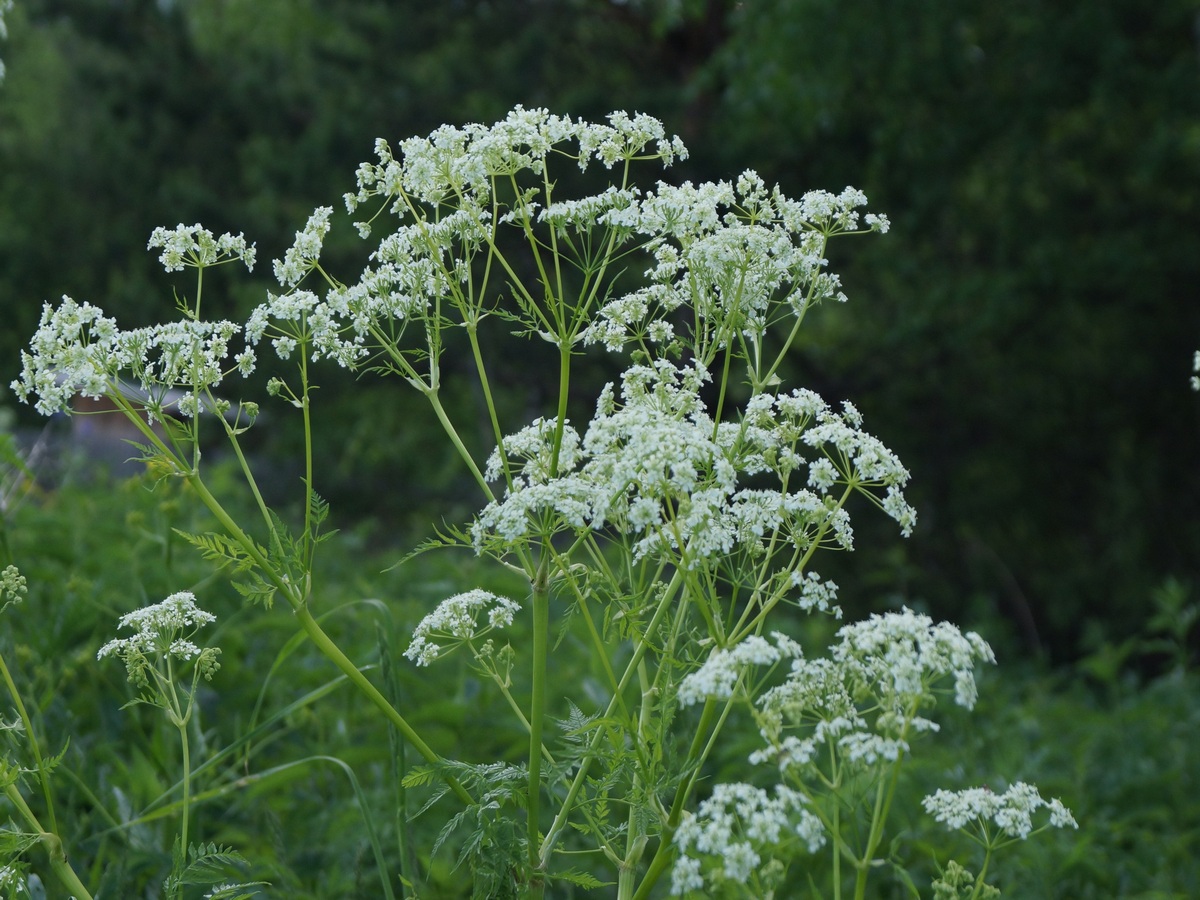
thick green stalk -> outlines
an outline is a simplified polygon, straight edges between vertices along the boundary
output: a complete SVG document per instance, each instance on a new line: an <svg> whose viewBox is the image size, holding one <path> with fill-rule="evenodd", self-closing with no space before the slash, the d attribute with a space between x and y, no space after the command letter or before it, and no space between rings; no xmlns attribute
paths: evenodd
<svg viewBox="0 0 1200 900"><path fill-rule="evenodd" d="M43 828L14 785L8 785L4 790L4 794L18 811L29 827L39 835L41 843L45 846L52 870L69 892L74 895L75 900L92 900L92 896L79 878L67 859L61 840L58 835Z"/></svg>
<svg viewBox="0 0 1200 900"><path fill-rule="evenodd" d="M31 720L9 671L2 654L0 654L0 672L17 709L36 765L50 823L52 832L57 832L57 823L49 783L48 773L33 729Z"/></svg>

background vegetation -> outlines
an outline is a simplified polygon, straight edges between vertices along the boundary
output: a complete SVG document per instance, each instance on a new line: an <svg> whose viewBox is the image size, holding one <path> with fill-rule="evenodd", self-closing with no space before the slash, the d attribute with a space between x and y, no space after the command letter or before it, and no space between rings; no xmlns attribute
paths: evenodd
<svg viewBox="0 0 1200 900"><path fill-rule="evenodd" d="M244 231L266 260L282 254L314 205L336 203L377 136L396 140L446 122L493 121L516 103L590 117L623 107L658 115L694 152L676 178L725 178L751 166L790 192L857 185L894 224L889 236L853 243L839 263L851 303L816 315L795 372L829 398L851 397L915 474L910 496L923 517L910 542L861 534L860 544L888 550L846 557L836 577L851 610L909 603L981 631L1000 648L1004 669L1035 659L1056 667L1032 681L996 680L961 745L943 743L945 768L966 754L1062 796L1087 826L1071 846L1050 847L1016 896L1195 896L1199 816L1183 749L1196 737L1194 634L1184 613L1200 574L1200 399L1186 388L1192 352L1200 343L1200 23L1193 0L983 3L978 0L740 3L723 0L499 0L432 4L409 0L18 0L0 51L8 68L0 98L0 383L12 378L43 303L68 292L133 325L171 314L171 284L143 245L154 226L199 221L214 231ZM138 489L65 485L6 514L11 555L36 587L36 626L0 637L24 655L49 734L96 722L96 746L72 746L112 784L142 783L133 811L164 791L152 744L132 758L103 742L131 730L116 679L102 704L90 691L91 657L118 614L206 576L166 532L164 516L190 514L186 497L146 499ZM458 468L423 455L425 412L330 372L324 390L325 484L341 526L366 549L397 551L442 517L456 518ZM253 792L273 789L264 778L221 825L232 838L271 833L272 880L295 877L299 896L353 896L362 847L339 845L337 823L296 815L322 834L263 830ZM348 601L372 596L389 641L446 591L435 568L392 583L350 543L337 573ZM352 714L335 722L302 708L279 726L267 759L291 760L315 730L369 772L379 756L353 747ZM479 743L487 722L464 673L452 701L427 706L451 740ZM287 637L258 640L258 623L239 628L230 596L225 665L261 672ZM212 297L212 315L244 315L267 287L269 266ZM318 810L349 795L337 772L305 773L290 795ZM538 372L512 357L503 372L512 404L537 403ZM285 472L295 441L281 422L257 451ZM99 868L114 858L101 822L79 819ZM350 228L326 247L353 272ZM1073 889L1037 894L1038 873ZM299 696L288 690L263 703L275 711ZM42 427L23 407L21 427ZM141 539L124 541L126 517Z"/></svg>

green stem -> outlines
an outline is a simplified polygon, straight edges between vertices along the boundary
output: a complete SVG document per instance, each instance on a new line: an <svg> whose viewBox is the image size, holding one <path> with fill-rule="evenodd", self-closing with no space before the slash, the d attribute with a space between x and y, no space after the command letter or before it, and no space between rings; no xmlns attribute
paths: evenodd
<svg viewBox="0 0 1200 900"><path fill-rule="evenodd" d="M544 867L547 863L559 836L565 828L572 808L589 772L591 764L596 757L600 741L604 735L604 729L595 729L569 789L550 828L541 843L540 864ZM674 601L674 597L683 582L682 573L677 570L664 592L658 606L645 632L645 636L639 641L603 716L606 719L612 716L621 703L619 699L651 645L649 636L655 634Z"/></svg>
<svg viewBox="0 0 1200 900"><path fill-rule="evenodd" d="M190 749L187 731L188 727L186 719L178 723L177 727L180 733L182 754L182 790L181 831L181 847L185 860L188 851L190 808L191 795L190 788L191 775L190 764Z"/></svg>
<svg viewBox="0 0 1200 900"><path fill-rule="evenodd" d="M855 900L864 900L867 881L875 851L882 840L884 826L890 812L890 807L897 788L903 755L901 754L891 766L890 778L880 781L877 790L872 821L864 854L859 862L855 890ZM907 724L900 734L899 740L903 742L907 737ZM912 710L906 722L911 720L916 710Z"/></svg>
<svg viewBox="0 0 1200 900"><path fill-rule="evenodd" d="M549 637L549 610L548 555L543 559L532 589L533 645L531 708L529 717L530 731L528 766L529 772L527 806L528 851L531 870L531 897L540 897L544 888L542 861L539 856L540 828L542 739L546 702L545 696Z"/></svg>
<svg viewBox="0 0 1200 900"><path fill-rule="evenodd" d="M69 892L75 896L75 900L92 900L92 896L79 878L67 859L61 840L56 833L45 830L14 785L8 785L4 790L5 795L16 808L31 829L38 834L41 842L46 848L52 870Z"/></svg>
<svg viewBox="0 0 1200 900"><path fill-rule="evenodd" d="M626 851L618 876L618 900L628 900L632 897L637 865L644 853L647 837L639 824L638 810L635 804L643 778L641 772L635 771L631 793L626 830ZM641 706L635 740L639 749L647 743L647 733L655 706L654 699L657 692L649 680L644 660L638 667L638 676L641 688Z"/></svg>
<svg viewBox="0 0 1200 900"><path fill-rule="evenodd" d="M501 461L506 483L511 488L512 480L508 459L503 444L503 433L479 343L476 321L465 323L480 385L486 404L496 446Z"/></svg>
<svg viewBox="0 0 1200 900"><path fill-rule="evenodd" d="M341 650L323 630L306 605L297 606L294 611L301 628L319 649L385 716L429 764L437 765L441 763L441 757L430 748L404 718ZM441 777L459 800L466 806L473 805L474 800L458 780L450 773L441 773Z"/></svg>
<svg viewBox="0 0 1200 900"><path fill-rule="evenodd" d="M986 876L990 863L993 848L990 843L985 846L985 858L981 869L974 886L970 900L977 900L986 884Z"/></svg>
<svg viewBox="0 0 1200 900"><path fill-rule="evenodd" d="M489 501L495 500L494 495L472 456L463 443L442 404L436 389L422 389L431 404L440 423L459 455L466 464L476 482L480 487Z"/></svg>
<svg viewBox="0 0 1200 900"><path fill-rule="evenodd" d="M301 407L304 435L305 483L305 506L304 553L306 569L311 570L316 541L313 533L312 512L313 506L312 499L314 491L313 476L313 457L310 401L311 391L307 373L307 348L302 346L300 362L302 394L301 399Z"/></svg>
<svg viewBox="0 0 1200 900"><path fill-rule="evenodd" d="M2 654L0 654L0 672L17 709L25 732L26 738L35 761L50 823L52 832L57 832L57 823L49 783L49 774L40 751L31 720Z"/></svg>
<svg viewBox="0 0 1200 900"><path fill-rule="evenodd" d="M663 874L672 857L672 838L682 816L683 807L699 775L699 770L703 757L707 755L707 747L701 754L701 748L715 712L715 702L710 697L705 704L683 767L685 771L694 761L695 768L690 777L685 779L678 787L656 851L638 888L630 900L642 900L647 897Z"/></svg>

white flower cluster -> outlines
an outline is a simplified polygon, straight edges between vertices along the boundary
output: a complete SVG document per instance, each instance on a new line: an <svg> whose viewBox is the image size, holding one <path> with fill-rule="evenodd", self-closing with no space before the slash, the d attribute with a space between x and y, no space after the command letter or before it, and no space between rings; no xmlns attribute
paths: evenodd
<svg viewBox="0 0 1200 900"><path fill-rule="evenodd" d="M199 656L202 650L189 639L199 628L216 620L214 616L196 605L194 593L186 591L174 593L159 603L128 613L119 620L119 627L136 629L134 636L110 641L99 650L97 659L116 654L124 659L131 654L151 655L161 653L186 661Z"/></svg>
<svg viewBox="0 0 1200 900"><path fill-rule="evenodd" d="M218 386L233 369L246 373L254 368L253 354L248 350L230 361L231 343L241 329L232 322L177 321L124 332L96 306L64 297L58 308L44 305L40 325L31 342L31 352L22 352L22 373L10 386L22 403L36 395L36 409L47 416L68 409L70 400L77 395L97 398L117 389L119 373L129 371L137 379L147 399L146 408L151 419L161 418L168 392L182 388L185 396L176 399L179 413L193 416L204 409L197 396Z"/></svg>
<svg viewBox="0 0 1200 900"><path fill-rule="evenodd" d="M490 201L492 179L509 177L527 169L540 173L551 151L574 158L583 170L595 159L608 168L623 160L659 159L668 164L688 154L679 137L668 138L660 121L645 115L613 112L605 125L551 115L546 110L517 107L502 121L492 125L443 126L426 138L412 138L401 143L398 157L382 139L375 144L378 163L363 163L358 170L358 192L344 197L350 212L372 197L412 198L423 203L437 204L451 200L483 207ZM567 145L573 142L578 147L574 152Z"/></svg>
<svg viewBox="0 0 1200 900"><path fill-rule="evenodd" d="M332 213L332 207L318 207L309 218L304 229L296 233L294 244L286 251L284 260L274 260L273 265L275 277L283 287L291 288L298 284L316 263L320 255L324 240L330 229L329 219Z"/></svg>
<svg viewBox="0 0 1200 900"><path fill-rule="evenodd" d="M672 871L671 895L679 895L708 889L718 894L723 883L747 884L764 863L764 856L798 839L814 854L826 841L821 821L805 808L807 798L784 785L776 785L774 795L748 784L715 784L711 797L702 802L697 813L686 816L673 837L680 854Z"/></svg>
<svg viewBox="0 0 1200 900"><path fill-rule="evenodd" d="M790 573L789 580L792 586L800 588L800 595L797 604L802 610L809 611L831 612L835 618L842 618L842 609L835 603L839 586L834 582L821 579L817 573L811 571L802 576L799 572Z"/></svg>
<svg viewBox="0 0 1200 900"><path fill-rule="evenodd" d="M1200 351L1196 351L1193 360L1193 372L1197 373L1190 377L1190 383L1193 390L1200 391Z"/></svg>
<svg viewBox="0 0 1200 900"><path fill-rule="evenodd" d="M713 423L700 393L709 373L697 364L678 366L663 359L648 365L634 365L624 372L619 403L610 384L601 393L594 416L582 440L570 426L564 426L556 476L550 478L553 424L542 420L503 440L505 452L521 462L509 492L483 509L471 529L477 551L503 552L504 547L549 527L580 531L608 527L637 538L632 550L638 559L658 554L693 569L703 559L726 557L736 551L759 557L784 538L803 552L818 538L850 550L854 539L848 515L830 491L833 484L848 484L867 493L899 522L904 535L911 531L916 515L901 493L909 474L889 450L860 428L861 416L849 405L836 414L812 391L752 396L740 422ZM829 609L834 593L798 583L804 608ZM799 451L818 448L824 455L809 467L808 488L788 489L795 471L806 464ZM740 487L741 482L766 473L778 475L780 488ZM487 476L494 479L502 474L502 459L497 449L489 461ZM883 487L888 494L881 500L868 490Z"/></svg>
<svg viewBox="0 0 1200 900"><path fill-rule="evenodd" d="M211 232L198 224L189 226L181 224L172 229L156 227L149 240L147 249L163 249L159 259L167 272L180 271L187 267L202 268L240 259L247 267L251 271L257 258L254 244L248 246L242 233L236 236L226 233L215 239Z"/></svg>
<svg viewBox="0 0 1200 900"><path fill-rule="evenodd" d="M309 346L313 361L323 358L331 359L344 367L352 367L368 351L362 346L365 327L348 338L343 336L347 329L339 321L339 317L349 314L349 292L331 292L324 301L311 291L292 291L282 295L268 294L268 301L253 309L245 328L246 342L251 347L256 347L265 336L270 336L276 355L286 361L301 342Z"/></svg>
<svg viewBox="0 0 1200 900"><path fill-rule="evenodd" d="M773 665L784 659L797 659L802 657L802 647L792 639L778 632L772 632L775 646L759 635L751 635L732 647L715 649L700 668L686 676L679 684L678 701L683 706L693 705L709 699L727 700L731 698L739 681L750 667Z"/></svg>
<svg viewBox="0 0 1200 900"><path fill-rule="evenodd" d="M825 271L824 247L829 236L858 228L858 208L867 202L863 193L849 188L838 196L822 192L807 193L799 202L788 199L776 187L769 191L756 172L745 171L736 183L664 185L640 198L634 191L605 197L611 206L597 220L622 232L646 236L657 265L646 272L651 285L607 303L583 335L584 342L618 350L631 341L674 346L675 326L669 319L683 305L692 308L694 324L687 341L694 353L706 360L741 335L760 342L779 305L798 315L825 298L845 299L837 276ZM865 219L870 230L887 231L886 218L871 215Z"/></svg>
<svg viewBox="0 0 1200 900"><path fill-rule="evenodd" d="M901 613L874 614L867 620L847 625L839 630L840 643L834 650L835 660L853 671L856 677L873 688L885 705L898 714L929 695L929 685L943 677L953 677L956 703L968 709L973 708L978 695L973 671L977 661L995 663L995 656L989 645L975 632L963 633L949 622L934 624L930 617L904 609Z"/></svg>
<svg viewBox="0 0 1200 900"><path fill-rule="evenodd" d="M435 637L453 642L446 652L459 644L482 636L494 629L511 626L515 613L522 607L514 601L482 589L476 589L451 597L443 601L417 625L413 633L413 640L404 655L419 666L426 666L443 654L443 647L430 639ZM477 620L478 614L487 611L487 623L481 627Z"/></svg>
<svg viewBox="0 0 1200 900"><path fill-rule="evenodd" d="M1032 816L1039 809L1045 807L1049 813L1048 827L1079 828L1070 811L1056 798L1049 800L1043 799L1036 787L1019 781L1002 794L998 794L985 787L953 791L939 790L923 799L924 809L951 830L959 830L976 821L983 823L992 822L1006 835L1013 838L1026 839L1033 830Z"/></svg>
<svg viewBox="0 0 1200 900"><path fill-rule="evenodd" d="M935 685L946 676L954 680L957 703L970 708L977 699L973 668L978 661L995 662L991 649L976 633L963 634L950 623L934 624L930 618L905 609L841 627L830 659L794 659L786 682L765 692L758 701L760 731L768 746L750 756L753 763L775 762L782 771L809 766L823 746L834 745L844 761L870 767L881 760L895 761L908 751L907 733L937 730L937 724L916 714L920 708L933 701ZM868 712L875 716L874 726L865 718Z"/></svg>
<svg viewBox="0 0 1200 900"><path fill-rule="evenodd" d="M502 439L503 459L499 446L489 457L485 473L487 480L496 481L504 475L506 461L515 483L523 487L543 484L574 469L582 459L580 435L568 422L564 422L558 446L558 460L554 460L556 421L538 418L527 427Z"/></svg>
<svg viewBox="0 0 1200 900"><path fill-rule="evenodd" d="M10 897L29 896L27 884L27 876L21 864L14 861L0 865L0 896ZM0 79L4 73L2 61L0 64ZM2 36L3 19L0 18L0 36ZM0 6L0 17L3 13L3 7Z"/></svg>

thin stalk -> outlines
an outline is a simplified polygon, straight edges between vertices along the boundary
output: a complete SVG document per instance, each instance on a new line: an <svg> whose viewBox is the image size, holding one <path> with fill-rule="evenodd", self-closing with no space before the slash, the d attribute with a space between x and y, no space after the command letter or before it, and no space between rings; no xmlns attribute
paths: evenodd
<svg viewBox="0 0 1200 900"><path fill-rule="evenodd" d="M191 793L190 788L191 775L190 766L190 749L187 731L187 721L179 723L177 727L180 733L182 756L182 801L181 846L186 857L188 846Z"/></svg>
<svg viewBox="0 0 1200 900"><path fill-rule="evenodd" d="M672 854L672 837L681 817L684 804L693 787L699 771L697 762L697 770L678 787L669 814L659 841L659 845L637 890L630 900L644 900L650 893L670 862ZM715 713L715 701L709 697L701 713L701 718L687 756L688 761L698 758L705 735Z"/></svg>
<svg viewBox="0 0 1200 900"><path fill-rule="evenodd" d="M311 391L307 373L308 359L307 347L302 346L300 356L301 384L302 388L301 407L304 435L305 487L305 527L304 531L305 565L310 572L315 548L312 518L312 499L314 491L312 434L310 401Z"/></svg>
<svg viewBox="0 0 1200 900"><path fill-rule="evenodd" d="M542 861L539 856L541 792L541 751L546 702L546 687L549 634L549 607L548 556L544 556L533 585L531 602L533 621L533 650L528 771L527 823L528 835L528 851L531 870L531 896L540 897L545 884L540 871Z"/></svg>
<svg viewBox="0 0 1200 900"><path fill-rule="evenodd" d="M488 501L493 501L495 497L482 473L479 469L475 461L463 443L441 402L436 389L425 389L424 392L445 432L460 456L466 464L476 482L484 493Z"/></svg>
<svg viewBox="0 0 1200 900"><path fill-rule="evenodd" d="M477 323L473 321L466 325L467 332L479 381L484 397L495 442L501 462L506 484L512 487L512 478L508 458L503 445L503 433L479 344L477 330Z"/></svg>
<svg viewBox="0 0 1200 900"><path fill-rule="evenodd" d="M429 747L403 717L342 651L338 646L323 630L306 605L301 605L293 610L302 629L319 649L395 726L405 738L421 755L428 763L436 765L442 761L440 756ZM447 772L440 775L450 789L463 804L470 806L475 801L458 780Z"/></svg>
<svg viewBox="0 0 1200 900"><path fill-rule="evenodd" d="M876 849L882 840L883 830L898 783L902 759L902 756L892 763L890 776L885 783L882 779L878 785L872 822L864 854L860 862L856 879L855 900L861 900L865 897L866 885L872 859ZM907 724L899 739L902 743L907 737Z"/></svg>
<svg viewBox="0 0 1200 900"><path fill-rule="evenodd" d="M258 508L269 531L273 531L273 526L267 506L260 492L259 488L235 434L231 426L226 423L227 436L234 451L244 478L254 497Z"/></svg>
<svg viewBox="0 0 1200 900"><path fill-rule="evenodd" d="M731 644L739 642L758 629L765 618L785 595L781 591L765 603L756 615L749 619L753 607L748 604L739 620L730 639ZM847 484L846 488L835 507L819 528L811 543L796 567L796 571L803 572L805 567L820 546L825 534L829 531L832 515L844 507L856 487L852 484Z"/></svg>
<svg viewBox="0 0 1200 900"><path fill-rule="evenodd" d="M590 769L590 765L595 758L603 733L603 729L595 729L570 787L550 828L541 842L540 864L544 867L547 863L559 836L565 828L571 811ZM623 694L630 680L650 647L649 639L644 639L639 642L605 711L604 718L611 717L619 704L618 696ZM654 634L658 629L683 581L682 574L677 570L664 592L659 604L646 630L646 636Z"/></svg>
<svg viewBox="0 0 1200 900"><path fill-rule="evenodd" d="M985 847L985 858L981 869L974 886L970 900L977 900L986 884L986 876L990 863L992 852L992 847L989 842Z"/></svg>
<svg viewBox="0 0 1200 900"><path fill-rule="evenodd" d="M634 802L630 802L627 819L626 844L626 853L618 873L618 900L628 900L632 897L637 865L644 851L647 837L639 826L638 810ZM635 740L639 748L645 744L651 716L655 707L654 698L657 693L656 688L650 683L644 660L638 665L638 676L641 689L641 707ZM635 772L633 785L631 791L631 801L635 799L642 780L641 773Z"/></svg>

